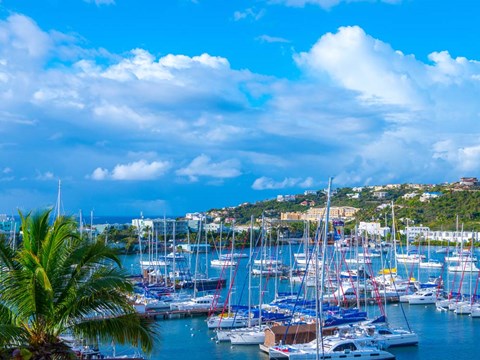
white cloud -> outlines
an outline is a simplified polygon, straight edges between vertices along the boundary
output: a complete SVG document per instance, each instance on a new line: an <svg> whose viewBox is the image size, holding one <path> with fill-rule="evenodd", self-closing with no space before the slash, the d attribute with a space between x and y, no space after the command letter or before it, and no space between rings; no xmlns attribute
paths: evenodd
<svg viewBox="0 0 480 360"><path fill-rule="evenodd" d="M275 2L282 3L288 6L299 7L303 7L306 5L317 5L325 9L329 9L333 7L338 5L343 2L345 3L362 2L366 1L370 2L375 1L393 4L399 3L403 0L275 0Z"/></svg>
<svg viewBox="0 0 480 360"><path fill-rule="evenodd" d="M5 167L2 171L3 174L8 174L14 171L9 167Z"/></svg>
<svg viewBox="0 0 480 360"><path fill-rule="evenodd" d="M12 14L4 21L0 21L0 45L2 45L0 49L0 59L7 64L17 65L25 60L32 59L42 59L52 49L53 43L48 34L42 31L32 19L22 15L16 14ZM13 64L9 60L15 61Z"/></svg>
<svg viewBox="0 0 480 360"><path fill-rule="evenodd" d="M221 179L238 177L242 174L239 168L240 165L238 161L234 159L226 160L215 163L211 162L211 158L203 154L194 159L187 167L177 170L175 174L182 176L188 176L191 181L198 181L198 177L203 176L217 178Z"/></svg>
<svg viewBox="0 0 480 360"><path fill-rule="evenodd" d="M100 167L95 169L90 177L94 180L106 180L109 176L109 172L107 169L101 168Z"/></svg>
<svg viewBox="0 0 480 360"><path fill-rule="evenodd" d="M412 56L406 56L399 51L395 51L387 44L368 35L358 26L351 27L341 27L336 34L329 33L322 36L309 52L299 54L296 58L296 62L308 72L314 76L321 76L326 73L341 86L351 90L358 91L370 101L381 101L401 105L415 105L421 98L420 93L416 89L416 82L421 81L420 77L425 76L423 72L425 67Z"/></svg>
<svg viewBox="0 0 480 360"><path fill-rule="evenodd" d="M55 179L55 175L50 171L48 171L44 173L38 173L36 177L36 179L42 181L46 181Z"/></svg>
<svg viewBox="0 0 480 360"><path fill-rule="evenodd" d="M183 55L177 55L169 54L156 61L155 57L147 51L143 49L135 49L131 51L132 57L121 60L118 64L114 64L101 73L101 76L114 80L121 81L141 80L161 82L170 81L179 86L184 86L188 84L175 76L180 71L185 71L189 70L194 71L201 68L214 70L225 69L229 69L229 63L227 59L221 57L211 56L205 53L199 56L190 57ZM85 63L80 63L77 67L91 71L93 66L85 67Z"/></svg>
<svg viewBox="0 0 480 360"><path fill-rule="evenodd" d="M94 3L98 6L105 5L113 5L115 4L115 0L84 0L85 2L90 3Z"/></svg>
<svg viewBox="0 0 480 360"><path fill-rule="evenodd" d="M258 41L268 43L290 43L290 41L284 38L279 37L275 37L264 34L256 38Z"/></svg>
<svg viewBox="0 0 480 360"><path fill-rule="evenodd" d="M298 187L303 188L307 188L313 186L313 178L309 177L305 179L297 178L286 178L282 181L276 181L268 177L262 176L264 177L257 178L252 185L252 189L257 190L263 190L280 189Z"/></svg>
<svg viewBox="0 0 480 360"><path fill-rule="evenodd" d="M72 176L77 179L88 173L89 180L142 180L159 178L175 164L180 164L176 174L184 179L212 184L231 178L238 188L252 186L251 177L257 178L254 188L312 187L316 184L313 180L335 175L335 182L344 184L410 180L428 181L456 179L460 173L473 172L477 166L480 126L480 65L478 61L451 55L440 48L423 61L371 36L359 27L346 27L320 37L316 44L295 56L300 73L292 80L254 74L247 69L234 69L226 57L201 54L195 57L172 53L159 58L145 49L135 49L126 54L116 55L105 51L82 48L78 39L38 28L34 21L24 16L16 15L0 22L0 130L3 139L16 139L0 145L4 159L18 159L25 169L47 168L58 177ZM52 154L61 154L62 161L53 168L41 164L51 158ZM15 178L32 180L29 172L15 166ZM158 154L172 163L156 161ZM73 48L66 57L64 48ZM171 184L179 179L172 176Z"/></svg>
<svg viewBox="0 0 480 360"><path fill-rule="evenodd" d="M260 19L265 15L266 11L265 9L257 10L254 8L248 8L243 11L235 11L234 14L234 20L236 21L243 20L249 18L256 21Z"/></svg>
<svg viewBox="0 0 480 360"><path fill-rule="evenodd" d="M115 166L111 172L109 170L102 168L96 168L90 176L91 179L96 180L107 180L107 179L123 181L128 180L153 180L158 178L165 174L170 167L170 163L166 161L154 161L150 163L144 160L139 160L139 161L126 164L119 164Z"/></svg>

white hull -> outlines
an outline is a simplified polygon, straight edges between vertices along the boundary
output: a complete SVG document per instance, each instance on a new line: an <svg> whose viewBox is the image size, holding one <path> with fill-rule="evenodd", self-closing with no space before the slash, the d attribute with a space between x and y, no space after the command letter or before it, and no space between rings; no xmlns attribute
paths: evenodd
<svg viewBox="0 0 480 360"><path fill-rule="evenodd" d="M216 260L211 260L210 265L213 267L232 267L237 265L237 262L232 260L222 260L214 259Z"/></svg>
<svg viewBox="0 0 480 360"><path fill-rule="evenodd" d="M207 320L207 325L209 329L214 329L219 328L223 329L230 328L239 328L248 326L248 317L243 316L239 315L235 316L233 315L229 317L214 316ZM250 319L250 324L254 325L258 323L258 319Z"/></svg>
<svg viewBox="0 0 480 360"><path fill-rule="evenodd" d="M478 272L480 271L473 262L466 262L459 265L449 265L448 267L448 271L451 272Z"/></svg>
<svg viewBox="0 0 480 360"><path fill-rule="evenodd" d="M356 350L330 351L322 352L321 347L318 355L316 346L306 344L303 346L299 345L295 346L293 345L275 346L269 348L269 358L272 360L281 360L285 359L296 360L324 360L331 359L329 360L362 359L394 360L396 356L386 351L373 348L367 348Z"/></svg>
<svg viewBox="0 0 480 360"><path fill-rule="evenodd" d="M443 267L443 263L434 261L429 261L427 262L421 262L420 264L420 268L434 268L441 269Z"/></svg>
<svg viewBox="0 0 480 360"><path fill-rule="evenodd" d="M232 345L251 345L260 344L264 343L265 339L265 332L261 330L256 330L258 331L252 330L251 331L245 330L247 331L237 332L231 334L230 339Z"/></svg>

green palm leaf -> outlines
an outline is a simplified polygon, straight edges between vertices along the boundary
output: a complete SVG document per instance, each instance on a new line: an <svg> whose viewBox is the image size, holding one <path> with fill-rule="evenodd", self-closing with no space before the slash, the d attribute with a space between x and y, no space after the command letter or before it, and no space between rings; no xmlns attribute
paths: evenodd
<svg viewBox="0 0 480 360"><path fill-rule="evenodd" d="M12 250L5 241L0 241L0 266L4 271L0 271L0 347L6 348L13 346L28 348L34 359L55 355L60 358L69 357L68 344L60 336L69 332L87 339L113 340L121 344L129 343L141 347L146 351L151 351L155 332L153 323L139 317L129 302L128 297L132 290L132 285L127 281L125 272L121 268L121 263L116 253L102 242L87 242L79 236L76 224L72 218L59 217L51 225L49 221L51 210L46 210L35 213L20 214L23 233L22 243L16 251Z"/></svg>

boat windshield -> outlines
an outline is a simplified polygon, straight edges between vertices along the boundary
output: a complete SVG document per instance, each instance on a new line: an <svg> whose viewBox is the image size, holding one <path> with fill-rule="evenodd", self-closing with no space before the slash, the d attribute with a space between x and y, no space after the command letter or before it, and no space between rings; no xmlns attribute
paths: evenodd
<svg viewBox="0 0 480 360"><path fill-rule="evenodd" d="M353 351L357 350L357 346L352 342L345 342L347 343L343 343L336 346L331 350L334 352L338 352L348 350Z"/></svg>

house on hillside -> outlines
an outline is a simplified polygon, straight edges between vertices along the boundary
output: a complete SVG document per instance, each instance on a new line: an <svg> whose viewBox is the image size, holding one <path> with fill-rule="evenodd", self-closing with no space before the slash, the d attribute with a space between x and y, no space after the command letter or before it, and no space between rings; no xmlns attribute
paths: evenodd
<svg viewBox="0 0 480 360"><path fill-rule="evenodd" d="M479 184L478 181L479 180L475 177L462 177L460 180L460 185L467 186L475 186Z"/></svg>
<svg viewBox="0 0 480 360"><path fill-rule="evenodd" d="M416 197L417 195L418 197L418 194L414 192L410 193L408 193L403 195L402 198L405 199L412 199Z"/></svg>
<svg viewBox="0 0 480 360"><path fill-rule="evenodd" d="M420 197L420 201L423 202L429 201L430 199L437 198L443 195L442 194L441 192L424 192Z"/></svg>
<svg viewBox="0 0 480 360"><path fill-rule="evenodd" d="M375 191L373 194L373 196L379 199L383 199L386 198L388 193L385 191Z"/></svg>

